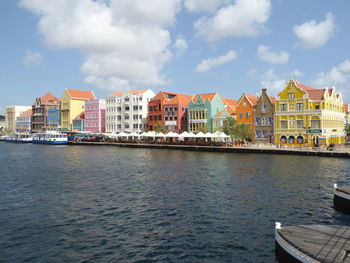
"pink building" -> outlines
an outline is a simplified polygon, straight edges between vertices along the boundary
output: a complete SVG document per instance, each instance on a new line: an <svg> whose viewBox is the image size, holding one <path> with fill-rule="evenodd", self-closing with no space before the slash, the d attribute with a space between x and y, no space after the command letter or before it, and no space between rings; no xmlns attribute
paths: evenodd
<svg viewBox="0 0 350 263"><path fill-rule="evenodd" d="M104 99L93 99L91 100L85 101L85 129L83 130L96 133L104 133L105 131L105 105L106 103Z"/></svg>

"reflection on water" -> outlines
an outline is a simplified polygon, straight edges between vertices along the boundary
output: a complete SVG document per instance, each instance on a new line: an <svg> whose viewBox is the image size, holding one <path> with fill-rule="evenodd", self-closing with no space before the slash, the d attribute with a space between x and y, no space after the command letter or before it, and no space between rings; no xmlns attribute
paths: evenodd
<svg viewBox="0 0 350 263"><path fill-rule="evenodd" d="M297 224L350 224L350 217L334 211L332 207L332 183L350 184L348 173L350 162L346 159L321 158L317 157L191 152L170 150L130 149L111 147L90 147L70 146L52 147L44 145L17 145L0 143L0 150L0 237L0 262L274 262L274 221L281 221L284 225Z"/></svg>

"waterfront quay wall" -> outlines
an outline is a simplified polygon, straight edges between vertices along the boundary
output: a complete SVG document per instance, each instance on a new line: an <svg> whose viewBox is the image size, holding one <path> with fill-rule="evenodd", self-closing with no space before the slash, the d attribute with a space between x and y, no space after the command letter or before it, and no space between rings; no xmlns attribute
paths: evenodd
<svg viewBox="0 0 350 263"><path fill-rule="evenodd" d="M130 143L122 143L100 142L87 142L81 141L77 142L73 141L68 143L71 145L102 146L114 146L132 148L142 148L165 149L179 150L196 151L210 152L233 153L249 153L272 154L297 155L312 156L326 157L345 158L350 158L350 151L330 151L324 150L302 149L276 148L270 147L272 148L248 147L243 147L207 146L185 145L172 145L162 144Z"/></svg>

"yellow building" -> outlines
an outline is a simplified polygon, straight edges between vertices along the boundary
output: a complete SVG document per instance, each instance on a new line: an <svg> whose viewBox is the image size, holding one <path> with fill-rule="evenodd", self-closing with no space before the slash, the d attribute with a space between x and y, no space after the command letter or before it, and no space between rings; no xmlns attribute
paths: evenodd
<svg viewBox="0 0 350 263"><path fill-rule="evenodd" d="M77 116L81 114L84 109L85 101L92 99L97 99L92 91L84 91L68 89L65 89L65 90L61 98L61 128L63 129L72 130L72 122Z"/></svg>
<svg viewBox="0 0 350 263"><path fill-rule="evenodd" d="M321 146L325 146L330 143L341 144L345 143L344 122L345 117L342 96L336 93L335 88L316 89L306 86L295 80L290 80L282 91L276 96L275 111L275 121L274 125L275 135L275 145L299 146L299 145L316 147Z"/></svg>

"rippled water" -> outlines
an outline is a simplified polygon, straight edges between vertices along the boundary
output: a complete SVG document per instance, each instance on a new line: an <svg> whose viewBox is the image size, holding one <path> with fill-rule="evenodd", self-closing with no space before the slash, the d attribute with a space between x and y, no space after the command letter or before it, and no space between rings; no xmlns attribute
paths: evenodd
<svg viewBox="0 0 350 263"><path fill-rule="evenodd" d="M343 215L332 208L332 183L350 184L349 170L350 160L317 157L190 152L173 150L129 149L114 147L23 145L0 143L0 262L275 262L274 251L274 221L280 221L283 225L300 224L350 224L350 216Z"/></svg>

